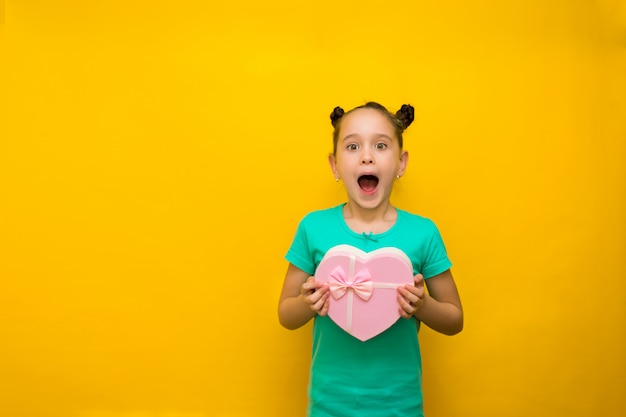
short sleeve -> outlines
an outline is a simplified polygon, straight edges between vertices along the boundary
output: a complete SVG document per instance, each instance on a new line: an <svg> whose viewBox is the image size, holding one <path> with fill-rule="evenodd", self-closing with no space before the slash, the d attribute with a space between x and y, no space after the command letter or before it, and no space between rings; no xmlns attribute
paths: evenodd
<svg viewBox="0 0 626 417"><path fill-rule="evenodd" d="M452 265L451 261L449 260L443 240L439 231L434 223L431 223L432 227L431 226L429 241L426 247L426 254L424 263L421 272L425 279L427 279L442 273L449 269Z"/></svg>
<svg viewBox="0 0 626 417"><path fill-rule="evenodd" d="M307 232L307 222L306 216L298 226L295 236L289 249L285 257L287 261L308 274L313 275L315 270L315 263L309 247Z"/></svg>

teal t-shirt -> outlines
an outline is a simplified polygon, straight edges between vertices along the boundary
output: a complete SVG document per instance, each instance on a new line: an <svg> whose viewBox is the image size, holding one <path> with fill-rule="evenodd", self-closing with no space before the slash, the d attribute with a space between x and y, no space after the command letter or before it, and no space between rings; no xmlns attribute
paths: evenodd
<svg viewBox="0 0 626 417"><path fill-rule="evenodd" d="M416 320L400 319L386 331L375 337L363 342L345 332L327 317L316 316L314 320L311 369L309 383L309 402L306 415L310 417L366 417L423 416L421 380L421 359L417 333L420 323ZM290 263L313 276L326 251L335 245L348 244L367 252L384 247L394 247L402 250L411 260L415 274L420 273L427 279L446 271L452 266L440 234L434 223L429 219L397 209L398 216L395 224L386 232L378 234L360 234L350 230L342 215L343 204L335 207L310 213L302 219L286 258Z"/></svg>

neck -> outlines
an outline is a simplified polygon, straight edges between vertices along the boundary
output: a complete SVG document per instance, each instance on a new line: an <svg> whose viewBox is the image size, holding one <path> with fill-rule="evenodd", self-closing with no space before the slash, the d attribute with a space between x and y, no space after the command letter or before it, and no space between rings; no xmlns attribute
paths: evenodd
<svg viewBox="0 0 626 417"><path fill-rule="evenodd" d="M380 233L388 229L396 221L397 215L395 208L388 201L380 206L370 209L362 207L350 201L348 201L344 207L343 212L344 217L349 226L355 231L359 233L366 232Z"/></svg>

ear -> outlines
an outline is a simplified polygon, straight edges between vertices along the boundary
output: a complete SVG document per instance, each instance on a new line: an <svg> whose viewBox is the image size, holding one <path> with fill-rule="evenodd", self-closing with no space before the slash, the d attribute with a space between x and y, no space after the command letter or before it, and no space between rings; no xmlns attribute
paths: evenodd
<svg viewBox="0 0 626 417"><path fill-rule="evenodd" d="M335 180L339 180L340 178L340 174L337 168L336 158L333 154L329 154L328 159L329 164L333 173Z"/></svg>
<svg viewBox="0 0 626 417"><path fill-rule="evenodd" d="M400 157L398 169L397 174L399 177L403 176L406 170L408 162L409 156L408 151L402 151Z"/></svg>

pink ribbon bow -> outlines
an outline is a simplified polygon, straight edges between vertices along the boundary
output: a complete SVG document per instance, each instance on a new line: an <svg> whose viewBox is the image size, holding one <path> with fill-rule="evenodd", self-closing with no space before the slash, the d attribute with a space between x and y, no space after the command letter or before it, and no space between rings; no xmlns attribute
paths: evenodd
<svg viewBox="0 0 626 417"><path fill-rule="evenodd" d="M331 272L328 283L331 293L335 299L339 299L345 295L348 289L352 289L360 298L366 301L372 296L373 288L373 284L370 273L367 269L363 269L356 273L349 282L348 279L343 268L340 265Z"/></svg>

